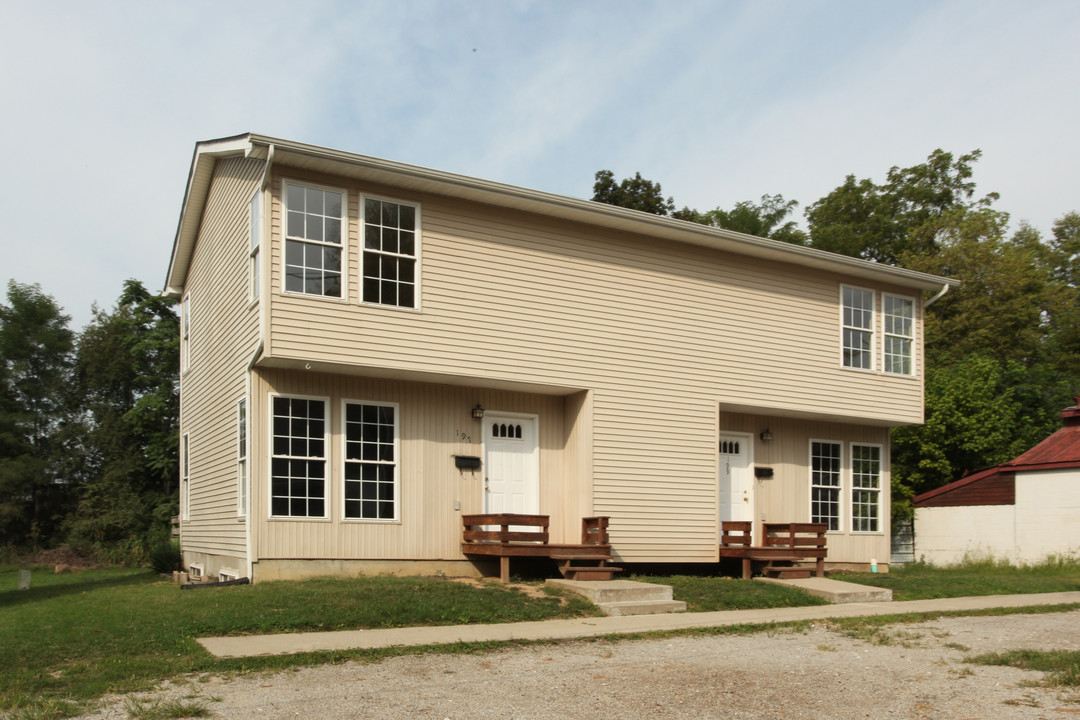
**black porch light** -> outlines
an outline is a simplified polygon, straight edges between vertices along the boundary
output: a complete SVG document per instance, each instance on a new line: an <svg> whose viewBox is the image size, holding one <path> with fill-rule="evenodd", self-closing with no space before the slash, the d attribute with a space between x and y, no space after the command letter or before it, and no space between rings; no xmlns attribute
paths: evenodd
<svg viewBox="0 0 1080 720"><path fill-rule="evenodd" d="M765 442L771 441L773 438L773 434L769 428L767 428L762 432L760 434L760 439Z"/></svg>
<svg viewBox="0 0 1080 720"><path fill-rule="evenodd" d="M484 416L485 410L483 406L478 403L471 411L472 417L476 419L482 419Z"/></svg>

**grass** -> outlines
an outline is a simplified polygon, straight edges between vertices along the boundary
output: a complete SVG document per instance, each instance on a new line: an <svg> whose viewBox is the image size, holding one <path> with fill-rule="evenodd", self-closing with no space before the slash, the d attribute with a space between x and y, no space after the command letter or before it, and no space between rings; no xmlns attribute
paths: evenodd
<svg viewBox="0 0 1080 720"><path fill-rule="evenodd" d="M17 572L0 573L0 700L0 711L18 711L15 717L34 718L67 717L78 704L108 693L128 693L148 689L157 680L177 674L294 666L358 656L346 653L315 653L276 659L216 660L194 640L199 636L503 622L596 615L595 607L577 596L532 598L516 589L494 584L482 587L433 578L376 577L356 579L318 579L302 582L268 582L255 585L185 590L145 570L110 568L68 575L34 572L31 590L17 591Z"/></svg>
<svg viewBox="0 0 1080 720"><path fill-rule="evenodd" d="M1052 687L1080 688L1080 651L1049 651L1015 650L1002 653L990 653L967 658L965 662L988 665L1008 666L1023 669L1041 671L1047 673L1045 684Z"/></svg>
<svg viewBox="0 0 1080 720"><path fill-rule="evenodd" d="M460 643L450 646L319 652L227 660L211 657L194 639L201 636L523 621L598 615L594 607L575 595L537 597L494 583L477 586L435 578L370 577L355 579L324 578L300 582L268 582L255 585L184 590L146 570L105 568L64 575L35 571L31 590L19 591L16 570L0 573L0 715L14 720L53 720L82 712L92 700L106 694L129 694L147 690L162 679L184 674L207 675L237 671L269 670L352 660L364 662L406 653L470 653L505 647L508 643ZM893 588L896 599L1080 589L1080 563L1057 563L1026 570L993 564L945 570L915 564L887 574L846 574L839 577ZM687 602L690 612L817 605L825 602L789 587L715 577L676 575L632 575L632 579L673 585L676 598ZM167 703L129 700L128 714L148 718L198 716L208 709L200 702ZM873 628L897 622L917 622L948 614L931 613L862 619L838 624L878 642L886 636ZM706 634L796 630L799 625L690 629L673 634ZM998 614L1059 611L1077 606L1020 608L956 614Z"/></svg>
<svg viewBox="0 0 1080 720"><path fill-rule="evenodd" d="M1080 559L1054 559L1035 565L1019 566L993 561L975 561L948 567L935 567L921 562L892 567L888 573L835 573L830 576L835 579L892 589L894 601L971 596L1060 592L1080 590Z"/></svg>
<svg viewBox="0 0 1080 720"><path fill-rule="evenodd" d="M672 586L675 598L686 602L688 612L701 612L725 610L752 609L823 605L829 602L790 587L768 583L754 582L711 576L675 575L666 576L632 575L626 579L645 582L653 582Z"/></svg>

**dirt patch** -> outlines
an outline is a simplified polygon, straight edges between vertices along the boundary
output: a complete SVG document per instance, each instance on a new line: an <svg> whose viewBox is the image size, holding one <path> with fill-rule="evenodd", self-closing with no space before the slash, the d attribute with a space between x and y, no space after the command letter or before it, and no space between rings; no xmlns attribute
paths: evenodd
<svg viewBox="0 0 1080 720"><path fill-rule="evenodd" d="M890 718L946 720L1080 718L1080 691L1042 686L1043 673L965 663L964 658L980 653L1022 649L1080 650L1080 610L1066 613L940 619L932 622L845 631L833 622L819 622L805 631L618 641L598 640L535 645L467 655L424 655L397 657L371 664L347 663L233 678L203 677L166 685L153 696L205 703L213 717L246 720L310 717L331 720L350 718L501 718L588 718L592 720L715 718L758 720L797 720ZM122 698L114 698L89 720L124 719Z"/></svg>

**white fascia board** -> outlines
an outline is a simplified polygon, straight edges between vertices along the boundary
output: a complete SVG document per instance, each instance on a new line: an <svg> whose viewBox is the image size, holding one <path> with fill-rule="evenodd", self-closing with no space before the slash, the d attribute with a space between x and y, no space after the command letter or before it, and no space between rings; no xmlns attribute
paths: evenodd
<svg viewBox="0 0 1080 720"><path fill-rule="evenodd" d="M270 144L275 147L275 162L381 183L449 196L655 237L781 262L796 264L926 291L939 291L943 286L958 285L958 280L873 262L825 251L610 205L590 200L568 197L387 160L253 134L251 156L264 157Z"/></svg>
<svg viewBox="0 0 1080 720"><path fill-rule="evenodd" d="M929 292L960 284L957 280L810 248L582 199L574 198L382 159L256 134L249 134L197 143L166 286L167 290L181 288L204 204L215 159L224 155L240 154L265 160L272 144L275 163L514 209L651 237L692 244L772 261L794 264Z"/></svg>
<svg viewBox="0 0 1080 720"><path fill-rule="evenodd" d="M228 138L200 142L196 144L189 173L163 294L168 296L179 297L186 282L188 266L198 232L216 161L219 157L245 155L251 151L250 135L245 134Z"/></svg>

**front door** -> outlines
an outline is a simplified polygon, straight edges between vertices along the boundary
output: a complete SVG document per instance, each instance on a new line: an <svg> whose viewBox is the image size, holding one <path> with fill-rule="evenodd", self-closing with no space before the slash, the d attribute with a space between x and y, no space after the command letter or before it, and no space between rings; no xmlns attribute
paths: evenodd
<svg viewBox="0 0 1080 720"><path fill-rule="evenodd" d="M506 513L539 514L539 461L536 416L490 413L483 418L484 436L484 513Z"/></svg>
<svg viewBox="0 0 1080 720"><path fill-rule="evenodd" d="M719 520L724 521L752 521L754 512L753 483L751 478L749 457L751 436L743 435L726 434L719 437Z"/></svg>

